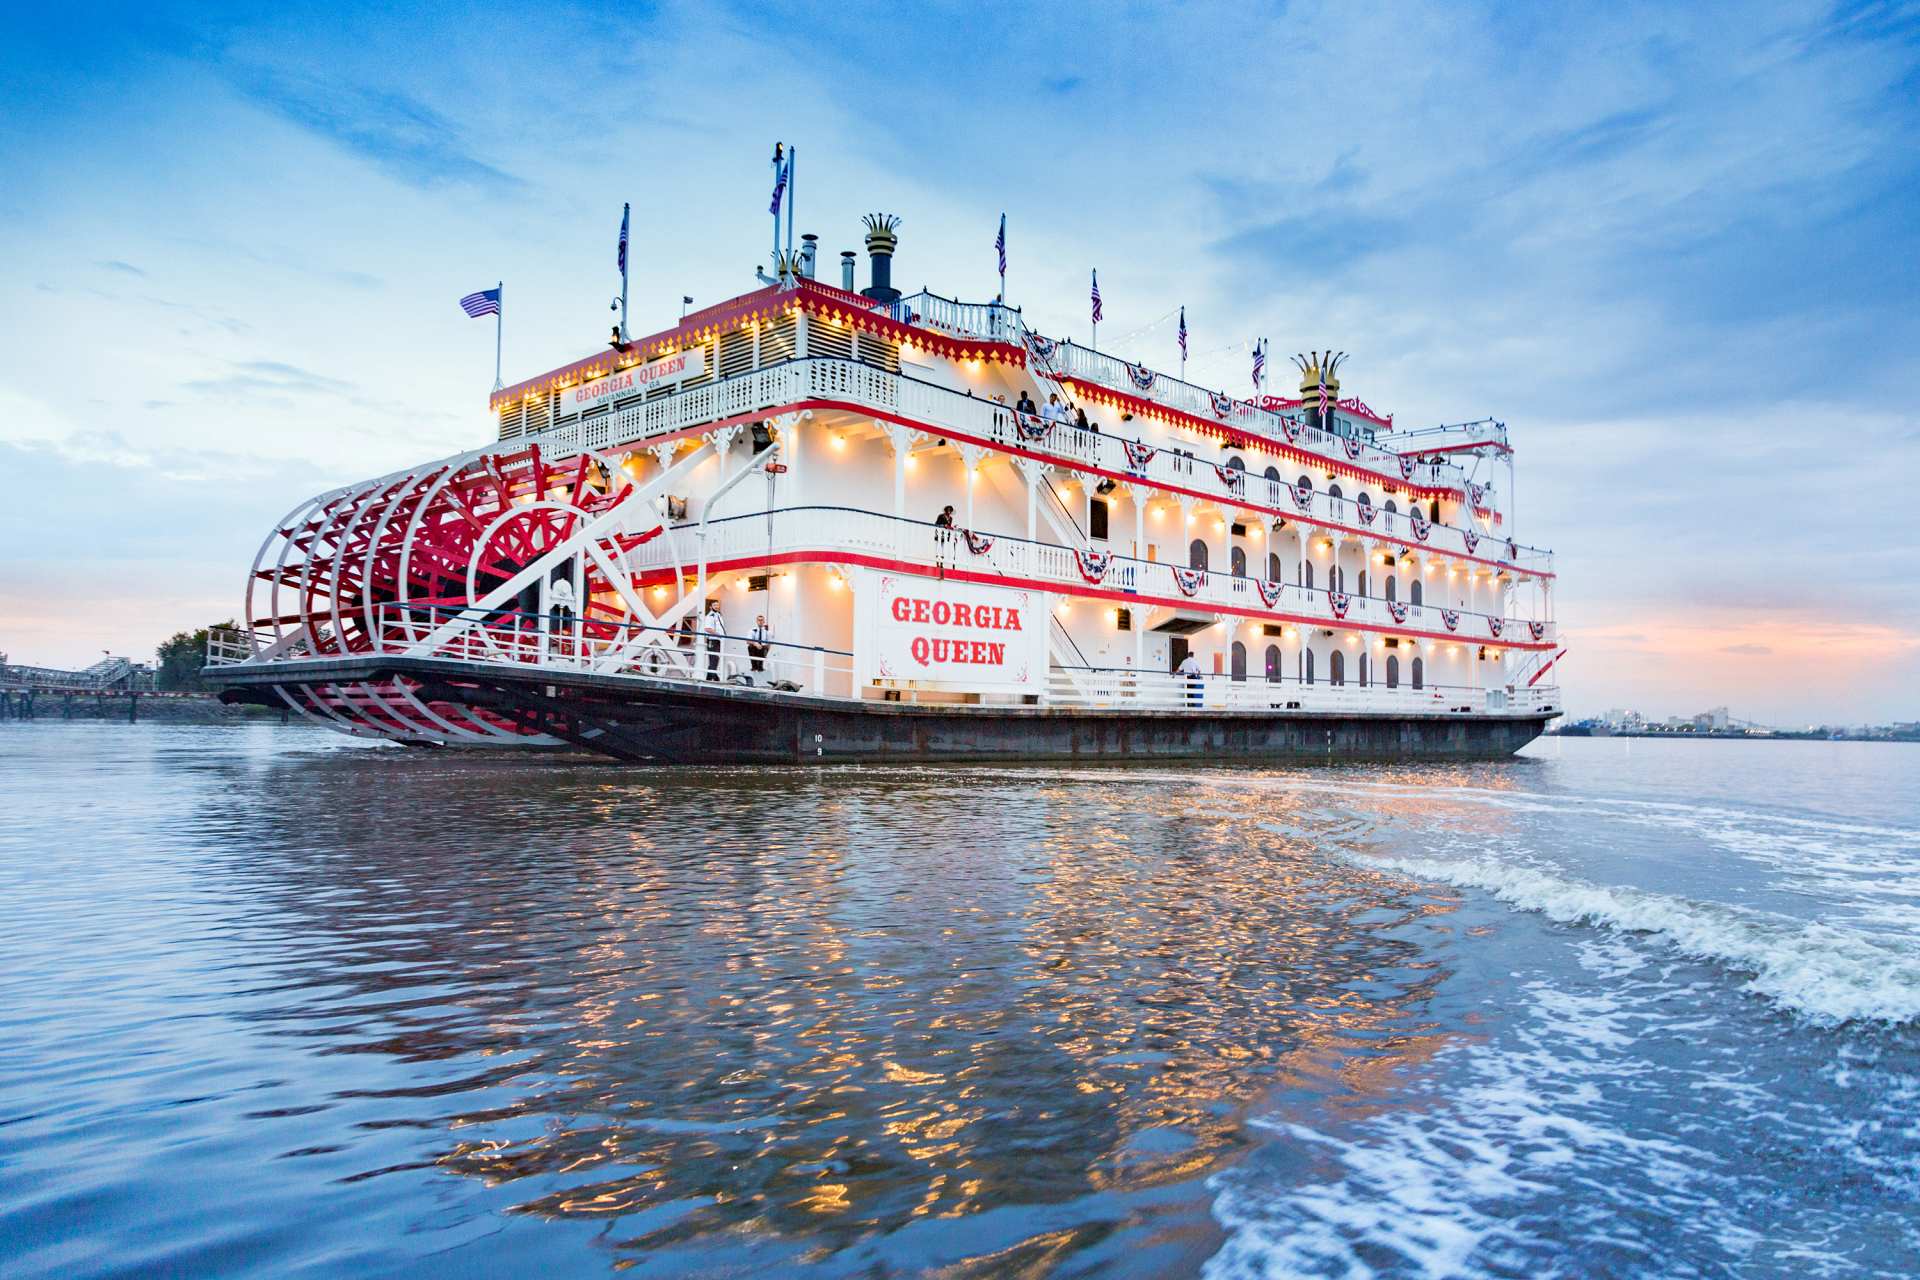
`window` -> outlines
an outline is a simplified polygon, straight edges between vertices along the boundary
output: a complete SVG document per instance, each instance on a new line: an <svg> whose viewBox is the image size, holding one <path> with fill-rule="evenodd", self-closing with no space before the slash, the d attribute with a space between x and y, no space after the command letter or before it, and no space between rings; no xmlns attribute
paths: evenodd
<svg viewBox="0 0 1920 1280"><path fill-rule="evenodd" d="M1394 499L1388 499L1384 504L1384 511L1390 515L1397 513L1397 507Z"/></svg>
<svg viewBox="0 0 1920 1280"><path fill-rule="evenodd" d="M1356 505L1363 507L1368 507L1372 505L1372 500L1369 494L1362 490L1356 497Z"/></svg>
<svg viewBox="0 0 1920 1280"><path fill-rule="evenodd" d="M1311 476L1303 474L1298 477L1297 487L1303 490L1311 491L1312 486Z"/></svg>
<svg viewBox="0 0 1920 1280"><path fill-rule="evenodd" d="M1399 658L1395 655L1388 655L1385 668L1386 685L1388 689L1398 689L1400 676L1399 663Z"/></svg>
<svg viewBox="0 0 1920 1280"><path fill-rule="evenodd" d="M1359 572L1357 580L1358 588L1358 595L1364 597L1368 595L1368 591L1369 583L1367 570L1363 569Z"/></svg>
<svg viewBox="0 0 1920 1280"><path fill-rule="evenodd" d="M1440 522L1440 505L1438 499L1431 501L1430 510L1430 518L1432 522L1436 524Z"/></svg>
<svg viewBox="0 0 1920 1280"><path fill-rule="evenodd" d="M1414 606L1421 606L1423 602L1423 587L1419 578L1410 579L1409 594L1410 603Z"/></svg>
<svg viewBox="0 0 1920 1280"><path fill-rule="evenodd" d="M1115 610L1115 623L1117 631L1131 631L1131 610L1127 607L1120 607Z"/></svg>
<svg viewBox="0 0 1920 1280"><path fill-rule="evenodd" d="M1328 569L1328 589L1335 592L1344 591L1344 573L1342 568L1336 564L1331 564Z"/></svg>
<svg viewBox="0 0 1920 1280"><path fill-rule="evenodd" d="M1328 663L1329 681L1330 685L1339 686L1344 685L1345 669L1344 653L1336 647L1330 655Z"/></svg>
<svg viewBox="0 0 1920 1280"><path fill-rule="evenodd" d="M1267 559L1267 580L1271 582L1282 582L1282 563L1278 554L1270 552Z"/></svg>
<svg viewBox="0 0 1920 1280"><path fill-rule="evenodd" d="M1231 647L1231 679L1236 682L1242 682L1246 681L1247 665L1247 652L1245 644L1236 640Z"/></svg>
<svg viewBox="0 0 1920 1280"><path fill-rule="evenodd" d="M1303 648L1303 682L1307 684L1315 684L1315 661L1313 651L1309 648Z"/></svg>
<svg viewBox="0 0 1920 1280"><path fill-rule="evenodd" d="M1340 487L1336 484L1330 484L1327 490L1328 496L1332 500L1338 501L1343 497L1343 493Z"/></svg>
<svg viewBox="0 0 1920 1280"><path fill-rule="evenodd" d="M1208 549L1204 539L1195 538L1190 545L1190 568L1203 571L1208 569Z"/></svg>
<svg viewBox="0 0 1920 1280"><path fill-rule="evenodd" d="M1390 573L1385 579L1385 599L1391 602L1397 601L1397 578Z"/></svg>
<svg viewBox="0 0 1920 1280"><path fill-rule="evenodd" d="M1311 561L1303 561L1301 569L1301 586L1310 590L1314 585L1314 569Z"/></svg>
<svg viewBox="0 0 1920 1280"><path fill-rule="evenodd" d="M1230 564L1233 577L1247 577L1247 559L1245 549L1239 546L1233 546L1230 550Z"/></svg>
<svg viewBox="0 0 1920 1280"><path fill-rule="evenodd" d="M1093 499L1090 504L1089 513L1089 534L1093 539L1106 540L1109 536L1109 503L1102 499Z"/></svg>
<svg viewBox="0 0 1920 1280"><path fill-rule="evenodd" d="M1358 674L1357 684L1361 687L1369 686L1370 668L1370 655L1364 652L1359 655L1357 666Z"/></svg>
<svg viewBox="0 0 1920 1280"><path fill-rule="evenodd" d="M1423 688L1423 659L1417 656L1411 660L1410 670L1411 687L1417 691Z"/></svg>
<svg viewBox="0 0 1920 1280"><path fill-rule="evenodd" d="M1243 472L1247 469L1244 460L1238 456L1231 456L1227 459L1226 466L1231 469L1236 469Z"/></svg>
<svg viewBox="0 0 1920 1280"><path fill-rule="evenodd" d="M1277 645L1268 645L1265 651L1265 672L1267 681L1271 683L1278 683L1282 680L1281 651Z"/></svg>
<svg viewBox="0 0 1920 1280"><path fill-rule="evenodd" d="M1276 483L1281 482L1281 476L1276 467L1270 465L1264 469L1264 477Z"/></svg>

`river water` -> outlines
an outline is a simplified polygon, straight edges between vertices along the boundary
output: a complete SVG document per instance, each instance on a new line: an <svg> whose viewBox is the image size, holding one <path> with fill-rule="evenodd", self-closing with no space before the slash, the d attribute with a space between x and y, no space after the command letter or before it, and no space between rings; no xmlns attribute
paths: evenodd
<svg viewBox="0 0 1920 1280"><path fill-rule="evenodd" d="M490 1275L1148 1276L1851 1277L1920 1274L1920 747L1822 743L1544 741L1501 764L1332 768L892 768L644 770L373 747L301 728L38 723L0 725L0 1273L10 1277Z"/></svg>

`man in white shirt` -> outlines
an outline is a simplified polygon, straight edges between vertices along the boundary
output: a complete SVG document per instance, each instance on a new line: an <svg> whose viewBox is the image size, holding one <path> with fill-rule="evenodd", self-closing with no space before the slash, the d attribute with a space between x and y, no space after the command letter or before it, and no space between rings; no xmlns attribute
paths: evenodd
<svg viewBox="0 0 1920 1280"><path fill-rule="evenodd" d="M751 631L747 650L750 661L750 670L754 673L764 673L771 632L764 615L756 615L755 624Z"/></svg>
<svg viewBox="0 0 1920 1280"><path fill-rule="evenodd" d="M562 654L568 652L576 599L570 578L565 575L550 583L548 595L550 627L553 647Z"/></svg>
<svg viewBox="0 0 1920 1280"><path fill-rule="evenodd" d="M1065 423L1068 419L1068 411L1057 394L1051 394L1047 405L1041 410L1041 417L1045 420L1052 423Z"/></svg>
<svg viewBox="0 0 1920 1280"><path fill-rule="evenodd" d="M1185 677L1187 688L1187 701L1190 706L1200 706L1202 698L1202 670L1195 654L1189 651L1178 667L1178 673Z"/></svg>
<svg viewBox="0 0 1920 1280"><path fill-rule="evenodd" d="M702 635L706 637L707 669L706 679L711 682L719 682L719 668L722 640L726 634L718 601L709 601L705 612L701 618L699 628Z"/></svg>

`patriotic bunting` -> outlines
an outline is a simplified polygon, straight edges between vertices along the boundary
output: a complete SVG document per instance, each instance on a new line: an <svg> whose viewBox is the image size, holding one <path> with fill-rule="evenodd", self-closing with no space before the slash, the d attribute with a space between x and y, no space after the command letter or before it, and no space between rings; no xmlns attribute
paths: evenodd
<svg viewBox="0 0 1920 1280"><path fill-rule="evenodd" d="M1157 452L1156 448L1142 442L1131 440L1123 440L1123 447L1129 467L1135 471L1143 471Z"/></svg>
<svg viewBox="0 0 1920 1280"><path fill-rule="evenodd" d="M1341 437L1343 448L1350 461L1356 461L1361 457L1362 447L1358 441L1349 437Z"/></svg>
<svg viewBox="0 0 1920 1280"><path fill-rule="evenodd" d="M1283 583L1257 579L1256 583L1259 594L1265 605L1270 609L1277 607L1283 592Z"/></svg>
<svg viewBox="0 0 1920 1280"><path fill-rule="evenodd" d="M1235 403L1232 397L1224 393L1216 392L1209 392L1212 410L1217 417L1226 418L1232 413Z"/></svg>
<svg viewBox="0 0 1920 1280"><path fill-rule="evenodd" d="M1050 366L1057 349L1057 343L1037 333L1028 332L1025 338L1025 344L1030 354L1042 364Z"/></svg>
<svg viewBox="0 0 1920 1280"><path fill-rule="evenodd" d="M976 556L984 556L990 551L993 545L993 539L989 536L977 533L971 530L963 530L964 538L970 553Z"/></svg>
<svg viewBox="0 0 1920 1280"><path fill-rule="evenodd" d="M1488 629L1491 636L1496 639L1502 638L1505 618L1489 616L1487 620Z"/></svg>
<svg viewBox="0 0 1920 1280"><path fill-rule="evenodd" d="M1541 621L1529 621L1528 626L1532 639L1536 642L1540 641L1544 636L1546 628L1546 624Z"/></svg>
<svg viewBox="0 0 1920 1280"><path fill-rule="evenodd" d="M1143 366L1123 361L1130 380L1136 389L1143 393L1150 392L1157 379L1157 374L1147 369Z"/></svg>
<svg viewBox="0 0 1920 1280"><path fill-rule="evenodd" d="M1448 631L1457 631L1460 619L1460 615L1458 611L1447 609L1441 609L1442 620Z"/></svg>
<svg viewBox="0 0 1920 1280"><path fill-rule="evenodd" d="M1052 421L1034 415L1024 414L1016 412L1014 416L1018 434L1022 439L1030 441L1039 441L1046 438L1054 425Z"/></svg>
<svg viewBox="0 0 1920 1280"><path fill-rule="evenodd" d="M1410 607L1407 603L1398 601L1387 601L1387 609L1395 622L1403 624L1407 621L1410 611Z"/></svg>
<svg viewBox="0 0 1920 1280"><path fill-rule="evenodd" d="M1336 619L1345 619L1351 603L1351 597L1346 593L1329 589L1327 594L1330 607Z"/></svg>
<svg viewBox="0 0 1920 1280"><path fill-rule="evenodd" d="M1089 549L1083 550L1076 548L1074 552L1077 566L1083 579L1089 583L1097 585L1104 580L1112 560L1113 552Z"/></svg>
<svg viewBox="0 0 1920 1280"><path fill-rule="evenodd" d="M1296 506L1303 512L1312 510L1313 492L1310 480L1303 479L1288 487Z"/></svg>
<svg viewBox="0 0 1920 1280"><path fill-rule="evenodd" d="M1476 550L1480 535L1470 529L1462 529L1467 552L1472 555Z"/></svg>
<svg viewBox="0 0 1920 1280"><path fill-rule="evenodd" d="M1369 497L1363 492L1356 501L1356 510L1362 523L1369 526L1374 522L1377 512Z"/></svg>
<svg viewBox="0 0 1920 1280"><path fill-rule="evenodd" d="M1468 489L1471 496L1472 505L1477 509L1485 506L1486 485L1469 482Z"/></svg>
<svg viewBox="0 0 1920 1280"><path fill-rule="evenodd" d="M1412 481L1415 469L1415 460L1409 456L1403 455L1398 458L1399 470L1403 480Z"/></svg>
<svg viewBox="0 0 1920 1280"><path fill-rule="evenodd" d="M1196 595L1204 582L1205 574L1202 570L1186 568L1175 565L1169 565L1175 581L1182 594L1191 597Z"/></svg>
<svg viewBox="0 0 1920 1280"><path fill-rule="evenodd" d="M1424 542L1428 539L1431 531L1431 522L1414 506L1409 509L1409 518L1413 532L1416 538Z"/></svg>
<svg viewBox="0 0 1920 1280"><path fill-rule="evenodd" d="M1298 443L1301 434L1302 424L1290 415L1280 415L1280 421L1283 433L1289 443Z"/></svg>
<svg viewBox="0 0 1920 1280"><path fill-rule="evenodd" d="M1245 473L1244 468L1214 462L1213 466L1221 483L1225 486L1232 489L1238 489L1244 481Z"/></svg>

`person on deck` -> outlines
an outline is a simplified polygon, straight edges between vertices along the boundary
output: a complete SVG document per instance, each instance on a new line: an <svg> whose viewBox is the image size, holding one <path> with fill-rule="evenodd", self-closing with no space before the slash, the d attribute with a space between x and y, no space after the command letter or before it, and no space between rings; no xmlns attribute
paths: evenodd
<svg viewBox="0 0 1920 1280"><path fill-rule="evenodd" d="M706 681L715 682L720 681L719 670L722 641L726 634L718 601L709 601L705 612L701 617L699 630L706 639L707 668Z"/></svg>
<svg viewBox="0 0 1920 1280"><path fill-rule="evenodd" d="M561 655L568 651L576 600L570 579L563 574L551 583L549 589L549 616L553 650Z"/></svg>
<svg viewBox="0 0 1920 1280"><path fill-rule="evenodd" d="M1066 423L1069 419L1067 411L1057 394L1051 394L1047 405L1041 411L1041 417L1045 420L1052 423Z"/></svg>
<svg viewBox="0 0 1920 1280"><path fill-rule="evenodd" d="M1038 412L1036 404L1024 389L1015 405L1016 412L1027 415L1033 415Z"/></svg>
<svg viewBox="0 0 1920 1280"><path fill-rule="evenodd" d="M764 615L757 615L751 632L747 650L750 661L750 671L754 673L764 673L771 634Z"/></svg>
<svg viewBox="0 0 1920 1280"><path fill-rule="evenodd" d="M1190 706L1197 707L1201 705L1203 679L1200 665L1195 654L1189 651L1177 669L1185 677L1187 688L1187 701Z"/></svg>
<svg viewBox="0 0 1920 1280"><path fill-rule="evenodd" d="M955 508L950 504L943 508L934 522L935 536L935 556L938 575L944 579L946 565L950 556L955 527Z"/></svg>

